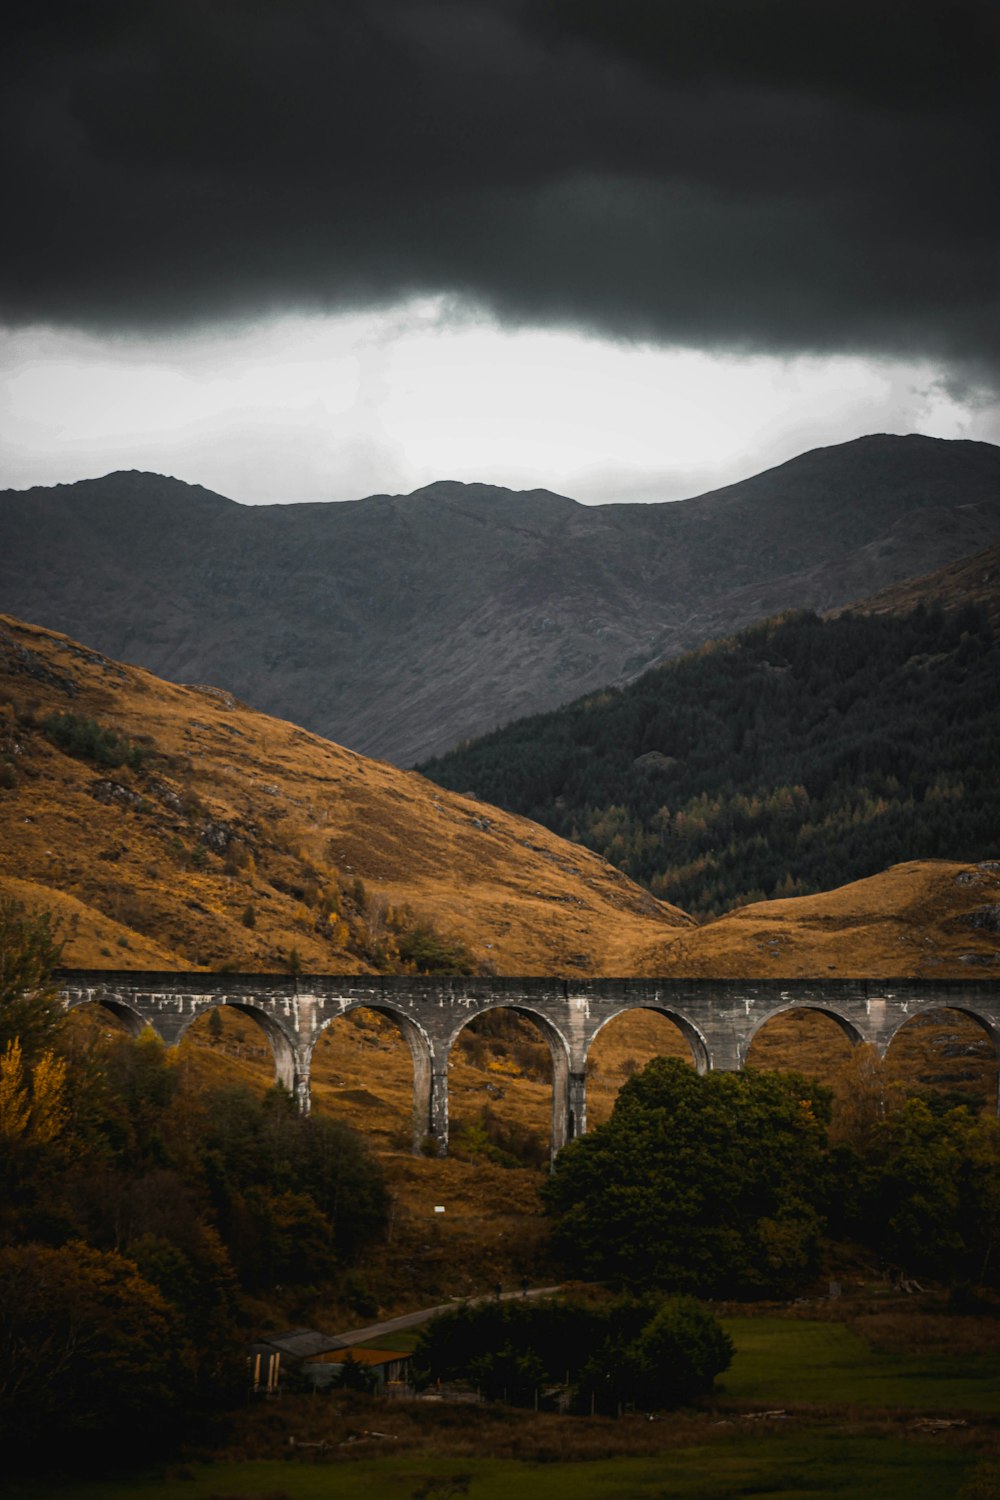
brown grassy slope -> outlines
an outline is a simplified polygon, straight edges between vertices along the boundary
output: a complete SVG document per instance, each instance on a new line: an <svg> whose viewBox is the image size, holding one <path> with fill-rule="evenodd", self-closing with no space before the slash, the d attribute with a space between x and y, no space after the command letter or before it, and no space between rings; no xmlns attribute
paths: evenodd
<svg viewBox="0 0 1000 1500"><path fill-rule="evenodd" d="M894 866L882 873L818 895L754 903L677 936L670 944L658 942L636 957L634 972L642 974L720 977L820 977L927 978L1000 977L1000 934L993 925L1000 916L1000 860L971 865L947 861L914 861Z"/></svg>
<svg viewBox="0 0 1000 1500"><path fill-rule="evenodd" d="M1000 622L1000 546L996 545L952 563L932 573L891 585L866 600L830 613L834 615L851 611L856 613L906 615L922 603L927 607L939 606L946 611L956 610L969 603L983 605L994 623Z"/></svg>
<svg viewBox="0 0 1000 1500"><path fill-rule="evenodd" d="M34 904L59 908L68 938L64 958L69 965L282 968L294 948L308 971L348 972L368 969L390 912L403 904L468 945L479 967L501 973L609 973L627 970L633 950L691 922L683 913L651 897L598 857L524 820L446 792L415 775L375 762L253 710L217 689L174 686L43 629L0 616L0 885ZM68 712L112 728L149 752L141 768L104 768L56 749L42 730L46 715Z"/></svg>

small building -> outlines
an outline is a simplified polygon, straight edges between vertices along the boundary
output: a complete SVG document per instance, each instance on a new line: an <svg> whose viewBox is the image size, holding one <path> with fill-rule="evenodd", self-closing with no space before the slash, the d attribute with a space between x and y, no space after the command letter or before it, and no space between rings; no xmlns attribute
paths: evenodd
<svg viewBox="0 0 1000 1500"><path fill-rule="evenodd" d="M353 1346L320 1353L305 1360L301 1367L301 1373L317 1390L329 1387L339 1379L346 1360L350 1358L355 1365L363 1367L373 1380L375 1393L382 1395L401 1395L410 1393L408 1383L410 1355L399 1351L382 1350Z"/></svg>
<svg viewBox="0 0 1000 1500"><path fill-rule="evenodd" d="M259 1340L249 1346L248 1355L249 1386L253 1394L270 1395L278 1394L286 1371L290 1368L301 1367L304 1361L343 1349L341 1342L313 1329L300 1328Z"/></svg>

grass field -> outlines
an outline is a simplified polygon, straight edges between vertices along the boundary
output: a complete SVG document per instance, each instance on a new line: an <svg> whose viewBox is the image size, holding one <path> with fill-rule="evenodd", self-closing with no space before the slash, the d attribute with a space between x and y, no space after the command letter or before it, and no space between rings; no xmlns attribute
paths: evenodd
<svg viewBox="0 0 1000 1500"><path fill-rule="evenodd" d="M483 1458L458 1461L422 1455L344 1462L270 1462L197 1466L173 1477L153 1477L73 1486L71 1500L374 1500L449 1500L466 1495L475 1500L568 1500L718 1500L750 1495L780 1497L784 1500L856 1499L873 1500L954 1500L974 1460L963 1450L920 1442L809 1432L761 1436L744 1434L709 1446L669 1450L657 1456L571 1464L529 1464ZM69 1490L15 1487L7 1492L9 1500L67 1500Z"/></svg>
<svg viewBox="0 0 1000 1500"><path fill-rule="evenodd" d="M806 1403L891 1407L916 1407L924 1411L962 1411L1000 1414L1000 1352L958 1355L890 1354L873 1351L857 1333L842 1323L763 1317L723 1319L737 1350L732 1365L716 1384L721 1396L771 1405Z"/></svg>

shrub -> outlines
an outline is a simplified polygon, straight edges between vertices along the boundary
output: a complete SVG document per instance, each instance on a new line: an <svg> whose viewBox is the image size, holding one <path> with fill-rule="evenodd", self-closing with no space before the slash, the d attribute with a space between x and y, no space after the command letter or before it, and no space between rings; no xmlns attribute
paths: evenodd
<svg viewBox="0 0 1000 1500"><path fill-rule="evenodd" d="M28 1059L48 1046L62 1024L64 1012L50 975L61 958L62 943L56 924L49 912L29 912L21 902L4 896L0 901L0 1052L13 1038L19 1038Z"/></svg>
<svg viewBox="0 0 1000 1500"><path fill-rule="evenodd" d="M91 760L102 766L115 767L125 764L137 769L149 753L148 749L135 745L128 737L101 725L97 721L69 713L53 713L46 717L41 726L49 741L73 757Z"/></svg>
<svg viewBox="0 0 1000 1500"><path fill-rule="evenodd" d="M440 1316L422 1331L414 1356L414 1367L426 1376L447 1379L464 1378L477 1384L487 1396L518 1404L532 1404L539 1387L546 1382L569 1382L577 1408L613 1411L626 1404L654 1407L673 1406L705 1394L732 1359L732 1344L710 1311L690 1297L662 1301L624 1296L608 1302L583 1304L556 1299L499 1301L461 1306Z"/></svg>

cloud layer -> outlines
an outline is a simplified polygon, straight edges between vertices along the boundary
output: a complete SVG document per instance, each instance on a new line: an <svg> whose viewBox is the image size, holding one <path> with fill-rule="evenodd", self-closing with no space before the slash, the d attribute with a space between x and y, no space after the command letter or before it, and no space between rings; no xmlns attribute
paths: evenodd
<svg viewBox="0 0 1000 1500"><path fill-rule="evenodd" d="M446 294L483 305L501 318L700 347L768 352L858 352L933 359L974 381L999 364L1000 222L997 188L998 11L991 0L669 0L187 0L57 5L24 0L4 61L7 229L0 247L0 314L9 321L148 331L275 312L384 305L413 294Z"/></svg>

